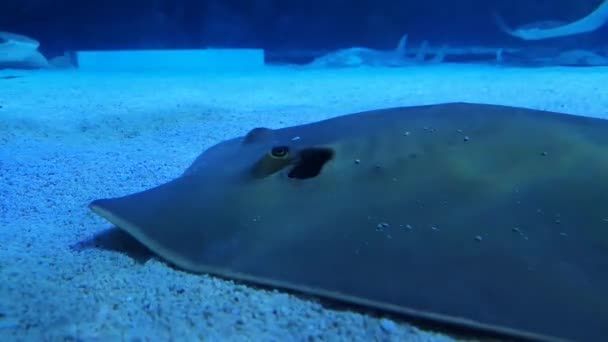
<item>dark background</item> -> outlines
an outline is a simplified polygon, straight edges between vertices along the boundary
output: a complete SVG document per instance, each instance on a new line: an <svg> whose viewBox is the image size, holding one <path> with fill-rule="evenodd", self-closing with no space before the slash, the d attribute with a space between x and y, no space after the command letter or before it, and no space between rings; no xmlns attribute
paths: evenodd
<svg viewBox="0 0 608 342"><path fill-rule="evenodd" d="M257 47L269 50L308 49L323 50L354 46L365 46L375 48L393 48L402 34L407 32L414 43L427 38L432 44L469 45L538 44L534 42L523 42L505 35L496 28L491 11L497 11L512 25L550 19L569 21L585 16L598 6L601 0L304 0L80 0L0 0L0 30L24 34L40 40L42 52L50 55L59 54L66 50L87 49L238 47ZM608 27L595 33L572 41L576 43L608 43Z"/></svg>

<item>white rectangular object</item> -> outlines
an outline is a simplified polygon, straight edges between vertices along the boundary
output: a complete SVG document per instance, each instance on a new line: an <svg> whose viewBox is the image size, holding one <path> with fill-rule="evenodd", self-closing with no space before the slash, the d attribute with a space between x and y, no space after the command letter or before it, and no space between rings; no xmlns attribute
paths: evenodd
<svg viewBox="0 0 608 342"><path fill-rule="evenodd" d="M120 50L98 51L77 51L76 56L79 69L90 71L135 71L208 70L236 70L260 67L264 65L264 49L194 49L192 50Z"/></svg>

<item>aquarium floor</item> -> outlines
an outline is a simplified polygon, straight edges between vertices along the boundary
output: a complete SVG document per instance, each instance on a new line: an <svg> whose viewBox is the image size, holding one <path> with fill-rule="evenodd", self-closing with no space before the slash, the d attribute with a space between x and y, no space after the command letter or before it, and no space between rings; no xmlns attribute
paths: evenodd
<svg viewBox="0 0 608 342"><path fill-rule="evenodd" d="M564 68L520 69L486 66L442 65L396 69L315 70L273 68L242 74L237 73L141 74L82 73L75 71L0 71L0 77L15 75L19 78L0 78L0 335L2 340L93 341L127 340L234 341L405 341L447 341L452 339L387 319L324 308L320 304L275 291L260 290L208 276L192 275L167 266L121 235L87 209L88 202L96 198L121 195L151 187L179 175L202 150L221 140L243 134L255 126L280 127L308 122L350 112L383 107L455 101L472 101L515 105L600 117L608 116L607 68Z"/></svg>

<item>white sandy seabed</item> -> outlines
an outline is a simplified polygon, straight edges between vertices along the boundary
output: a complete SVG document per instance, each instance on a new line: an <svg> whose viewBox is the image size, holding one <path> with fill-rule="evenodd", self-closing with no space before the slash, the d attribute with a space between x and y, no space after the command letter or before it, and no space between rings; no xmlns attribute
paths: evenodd
<svg viewBox="0 0 608 342"><path fill-rule="evenodd" d="M376 318L342 310L331 310L316 303L276 291L261 290L207 276L184 273L152 258L135 245L119 246L107 232L111 226L88 210L87 205L93 199L127 194L154 186L178 176L204 149L224 139L245 134L251 128L261 126L274 128L319 120L345 113L384 107L463 101L504 104L608 118L608 68L557 68L527 69L466 65L442 65L394 69L310 70L270 68L245 74L193 73L170 74L0 71L0 76L19 75L24 77L0 80L0 340L79 341L403 341L452 341L449 337L380 317Z"/></svg>

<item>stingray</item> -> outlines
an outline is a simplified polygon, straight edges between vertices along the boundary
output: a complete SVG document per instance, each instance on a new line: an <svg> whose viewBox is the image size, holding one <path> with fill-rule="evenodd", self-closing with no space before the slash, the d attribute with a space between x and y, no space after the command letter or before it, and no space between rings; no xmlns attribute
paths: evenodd
<svg viewBox="0 0 608 342"><path fill-rule="evenodd" d="M39 42L29 37L13 33L0 31L0 68L45 68L49 66L48 62L44 56L38 51Z"/></svg>
<svg viewBox="0 0 608 342"><path fill-rule="evenodd" d="M122 197L94 200L89 208L141 242L166 262L189 272L208 274L333 300L407 318L427 320L481 334L494 333L512 338L582 340L601 340L608 332L608 120L498 105L466 103L444 104L382 109L339 116L327 120L280 129L254 128L246 135L218 143L203 152L179 177L156 187Z"/></svg>
<svg viewBox="0 0 608 342"><path fill-rule="evenodd" d="M443 45L436 53L434 57L427 59L429 47L428 41L424 40L414 56L408 56L407 46L408 40L408 35L404 34L400 39L395 49L391 50L382 50L359 47L354 47L338 50L319 57L312 61L309 65L315 67L357 67L361 66L382 67L402 67L425 63L432 64L438 64L443 62L446 56L447 46Z"/></svg>
<svg viewBox="0 0 608 342"><path fill-rule="evenodd" d="M552 22L548 25L527 25L514 29L508 27L501 17L495 14L496 21L500 29L504 32L515 37L525 40L539 40L576 35L595 31L606 24L608 21L608 0L605 0L593 11L586 16L573 22L564 24Z"/></svg>

